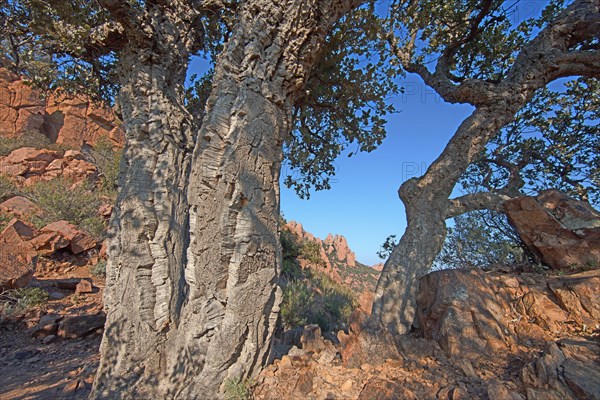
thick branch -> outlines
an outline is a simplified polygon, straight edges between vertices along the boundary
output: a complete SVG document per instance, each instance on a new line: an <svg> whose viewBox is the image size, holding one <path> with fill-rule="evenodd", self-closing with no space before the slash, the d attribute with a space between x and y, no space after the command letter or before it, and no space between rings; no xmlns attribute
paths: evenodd
<svg viewBox="0 0 600 400"><path fill-rule="evenodd" d="M478 193L464 195L454 199L449 199L447 208L445 214L446 219L455 217L471 211L482 210L486 210L503 211L502 207L505 201L506 201L512 198L509 196L504 194L489 192L482 192Z"/></svg>
<svg viewBox="0 0 600 400"><path fill-rule="evenodd" d="M399 47L396 39L390 36L388 40L393 52L400 61L403 67L407 72L414 73L420 76L427 85L431 87L448 103L467 103L475 105L487 104L494 95L496 89L495 85L485 81L476 79L467 79L457 85L449 77L447 64L448 60L447 56L440 58L436 66L435 72L431 72L422 64L410 62L410 56L407 51Z"/></svg>
<svg viewBox="0 0 600 400"><path fill-rule="evenodd" d="M596 77L600 77L600 50L580 50L572 51L562 54L556 56L551 62L557 65L557 69L548 74L549 79L553 80L559 78L573 76Z"/></svg>

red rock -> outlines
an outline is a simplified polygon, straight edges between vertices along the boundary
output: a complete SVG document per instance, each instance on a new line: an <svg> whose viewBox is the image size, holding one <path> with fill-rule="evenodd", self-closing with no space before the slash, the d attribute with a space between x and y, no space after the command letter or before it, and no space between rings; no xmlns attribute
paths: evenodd
<svg viewBox="0 0 600 400"><path fill-rule="evenodd" d="M24 147L15 150L10 153L5 159L5 161L11 164L17 164L27 162L41 161L44 162L49 163L58 158L62 155L56 151L45 149L38 149L30 147Z"/></svg>
<svg viewBox="0 0 600 400"><path fill-rule="evenodd" d="M564 378L569 388L574 392L578 399L600 400L600 366L595 363L585 363L568 357L562 364L562 368L564 368Z"/></svg>
<svg viewBox="0 0 600 400"><path fill-rule="evenodd" d="M11 137L16 137L23 133L34 130L38 130L42 128L44 121L44 102L39 94L31 87L26 85L14 74L0 67L0 130L5 135Z"/></svg>
<svg viewBox="0 0 600 400"><path fill-rule="evenodd" d="M600 285L600 270L564 276L545 277L534 274L530 276L514 276L498 273L489 273L478 270L445 270L431 273L421 279L417 300L417 322L425 337L437 341L447 354L477 360L485 355L499 359L508 354L508 350L519 344L529 346L547 341L560 332L569 332L573 324L595 326L600 323L600 306L597 289Z"/></svg>
<svg viewBox="0 0 600 400"><path fill-rule="evenodd" d="M417 399L414 393L413 393L400 382L394 382L375 377L367 381L358 398L360 400L376 400L399 399Z"/></svg>
<svg viewBox="0 0 600 400"><path fill-rule="evenodd" d="M507 201L504 207L509 220L529 249L540 257L543 262L553 269L563 270L575 267L583 268L600 267L600 213L592 208L588 203L577 201L556 190L548 190L535 197L524 196Z"/></svg>
<svg viewBox="0 0 600 400"><path fill-rule="evenodd" d="M43 212L37 205L28 199L24 197L20 196L16 196L7 200L0 204L0 213L11 214L16 217L25 219L29 219L30 217L43 214Z"/></svg>
<svg viewBox="0 0 600 400"><path fill-rule="evenodd" d="M315 324L305 326L302 332L300 339L303 351L308 352L318 353L327 347L327 345L321 334L321 331L319 326Z"/></svg>
<svg viewBox="0 0 600 400"><path fill-rule="evenodd" d="M111 215L113 210L113 206L109 204L103 204L99 209L98 214L103 217L105 218L109 218Z"/></svg>
<svg viewBox="0 0 600 400"><path fill-rule="evenodd" d="M445 270L431 273L421 279L417 302L418 302L417 318L419 326L423 331L425 337L437 341L445 351L452 355L458 355L469 358L477 358L483 353L490 350L505 351L507 345L504 331L507 326L507 319L503 317L504 312L511 309L508 298L498 295L499 291L497 284L494 280L488 279L484 272L473 270Z"/></svg>
<svg viewBox="0 0 600 400"><path fill-rule="evenodd" d="M96 166L86 161L77 159L72 159L66 163L62 171L62 175L66 178L74 182L80 182L86 179L92 178L96 176L98 172Z"/></svg>
<svg viewBox="0 0 600 400"><path fill-rule="evenodd" d="M344 366L353 368L357 368L366 363L373 364L383 363L386 359L398 359L400 356L394 342L393 337L387 332L375 326L369 326L369 315L357 309L350 318L349 334L345 334L342 330L338 334L338 338L341 344L342 348L340 352Z"/></svg>
<svg viewBox="0 0 600 400"><path fill-rule="evenodd" d="M77 285L83 280L79 278L67 278L65 279L59 279L55 280L55 283L58 288L68 290L76 290Z"/></svg>
<svg viewBox="0 0 600 400"><path fill-rule="evenodd" d="M68 317L64 318L60 323L58 329L58 336L65 338L71 338L71 339L83 337L99 329L103 328L107 317L103 314L99 314L97 315L87 315Z"/></svg>
<svg viewBox="0 0 600 400"><path fill-rule="evenodd" d="M104 240L101 245L100 252L99 250L99 255L102 259L106 259L107 258L108 242L107 240Z"/></svg>
<svg viewBox="0 0 600 400"><path fill-rule="evenodd" d="M41 317L39 321L36 326L32 328L31 332L33 337L42 337L56 334L58 327L58 323L62 317L59 315L53 314L49 314Z"/></svg>
<svg viewBox="0 0 600 400"><path fill-rule="evenodd" d="M28 166L24 163L19 163L15 164L11 163L6 160L7 157L0 157L0 171L2 171L2 175L10 178L14 181L16 177L20 177L26 174L28 170Z"/></svg>
<svg viewBox="0 0 600 400"><path fill-rule="evenodd" d="M3 237L9 241L13 241L17 243L21 241L27 241L31 239L35 236L36 232L34 227L25 223L17 218L13 218L6 226L2 233Z"/></svg>
<svg viewBox="0 0 600 400"><path fill-rule="evenodd" d="M600 288L600 271L594 270L577 274L559 277L553 277L548 279L548 286L555 296L558 303L562 309L567 311L569 318L574 320L581 324L585 324L592 327L600 321L600 303L598 300L598 288Z"/></svg>
<svg viewBox="0 0 600 400"><path fill-rule="evenodd" d="M69 242L69 248L73 254L77 254L95 247L97 244L93 238L87 234L79 230L72 224L64 220L62 221L57 221L47 225L40 230L44 233L56 233L60 235Z"/></svg>
<svg viewBox="0 0 600 400"><path fill-rule="evenodd" d="M71 243L64 236L57 232L48 232L40 234L28 242L36 249L39 254L43 256L47 256L53 254L57 251L61 249L66 248Z"/></svg>
<svg viewBox="0 0 600 400"><path fill-rule="evenodd" d="M28 229L22 226L20 221L13 219L5 229L0 234L0 289L10 289L23 287L27 285L33 276L37 260L37 254L32 245L22 239L21 234L28 234Z"/></svg>
<svg viewBox="0 0 600 400"><path fill-rule="evenodd" d="M40 132L55 142L74 147L80 147L85 143L94 144L102 137L109 138L114 145L122 146L124 142L124 131L111 108L101 104L96 104L84 96L72 97L50 95L46 100L41 92L26 84L17 76L5 69L0 68L0 135L8 137L17 137L28 132L35 131Z"/></svg>
<svg viewBox="0 0 600 400"><path fill-rule="evenodd" d="M91 282L85 279L81 279L79 283L76 285L75 292L77 294L83 294L92 293L93 291L93 287Z"/></svg>

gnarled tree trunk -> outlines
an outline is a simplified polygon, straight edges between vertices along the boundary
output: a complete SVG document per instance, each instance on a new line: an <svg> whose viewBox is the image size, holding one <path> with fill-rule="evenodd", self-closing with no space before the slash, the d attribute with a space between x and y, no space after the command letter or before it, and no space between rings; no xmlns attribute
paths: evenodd
<svg viewBox="0 0 600 400"><path fill-rule="evenodd" d="M442 153L421 178L412 179L402 184L399 194L406 207L407 219L407 229L400 242L393 250L383 269L376 291L372 312L373 321L382 325L393 334L400 335L409 331L414 320L419 277L428 273L435 258L442 248L446 235L445 220L472 210L498 207L503 198L496 193L480 193L449 199L453 189L470 164L502 127L512 120L519 109L532 98L536 90L559 78L579 75L593 77L600 77L600 52L591 47L587 50L581 49L581 43L597 38L597 33L600 26L600 5L597 1L575 0L533 39L522 48L512 67L501 81L493 84L475 79L468 79L459 84L450 81L447 74L450 61L446 57L451 51L443 52L433 73L422 65L407 63L407 70L417 73L447 101L473 104L477 108L460 126ZM399 51L399 59L405 64L405 54Z"/></svg>
<svg viewBox="0 0 600 400"><path fill-rule="evenodd" d="M197 136L193 157L188 153L193 130L188 128L191 120L182 107L180 90L183 76L154 64L129 80L143 84L123 87L122 99L128 140L123 173L123 185L113 221L116 233L110 245L106 303L108 318L101 350L101 362L91 398L159 398L204 399L221 397L225 379L241 379L255 375L267 359L280 301L277 284L281 261L278 234L279 200L279 178L283 139L290 133L293 102L316 61L327 33L341 16L361 2L350 0L281 1L255 0L243 3L231 37L218 59L205 117Z"/></svg>

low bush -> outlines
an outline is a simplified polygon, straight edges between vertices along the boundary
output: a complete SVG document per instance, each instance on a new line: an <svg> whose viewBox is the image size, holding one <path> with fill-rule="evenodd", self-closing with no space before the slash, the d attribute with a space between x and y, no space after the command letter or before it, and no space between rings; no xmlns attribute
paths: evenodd
<svg viewBox="0 0 600 400"><path fill-rule="evenodd" d="M91 184L84 182L78 185L73 186L72 182L63 178L57 178L47 181L43 181L39 182L27 189L28 195L45 213L41 216L35 217L33 221L36 226L41 227L49 223L60 220L66 220L81 228L98 240L104 239L105 222L98 214L98 210L101 204L100 194L92 189Z"/></svg>
<svg viewBox="0 0 600 400"><path fill-rule="evenodd" d="M2 320L20 315L21 314L31 308L45 304L48 300L48 293L43 289L35 287L29 287L25 288L21 288L3 291L0 295L0 320Z"/></svg>
<svg viewBox="0 0 600 400"><path fill-rule="evenodd" d="M227 400L246 400L250 399L251 393L251 389L253 382L249 379L227 379L224 383L224 398Z"/></svg>
<svg viewBox="0 0 600 400"><path fill-rule="evenodd" d="M106 276L106 270L107 262L103 260L100 260L96 265L91 268L90 272L93 276L105 278Z"/></svg>
<svg viewBox="0 0 600 400"><path fill-rule="evenodd" d="M21 192L14 183L10 181L7 177L2 175L0 170L0 202L4 202L10 198L21 194Z"/></svg>
<svg viewBox="0 0 600 400"><path fill-rule="evenodd" d="M100 190L107 196L114 200L115 200L118 187L118 180L120 164L123 150L121 148L117 148L110 142L108 138L102 137L97 142L89 153L90 161L94 163L98 170L100 178Z"/></svg>
<svg viewBox="0 0 600 400"><path fill-rule="evenodd" d="M309 240L305 240L302 244L300 251L300 256L310 262L317 265L323 265L325 262L322 257L321 252L321 245L315 241Z"/></svg>
<svg viewBox="0 0 600 400"><path fill-rule="evenodd" d="M6 156L15 150L24 147L30 147L40 149L61 150L65 150L65 147L52 142L49 138L39 131L28 131L17 137L0 137L0 156Z"/></svg>
<svg viewBox="0 0 600 400"><path fill-rule="evenodd" d="M281 305L281 316L284 329L289 329L310 324L318 324L323 331L331 331L345 328L350 315L357 305L354 297L351 291L332 280L323 274L314 272L303 271L303 278L288 282L283 288L283 299Z"/></svg>

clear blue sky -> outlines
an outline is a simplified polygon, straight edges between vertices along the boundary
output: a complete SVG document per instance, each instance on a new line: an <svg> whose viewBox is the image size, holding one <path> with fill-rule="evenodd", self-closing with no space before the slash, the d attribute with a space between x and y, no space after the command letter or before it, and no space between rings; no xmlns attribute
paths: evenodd
<svg viewBox="0 0 600 400"><path fill-rule="evenodd" d="M281 186L281 208L286 219L301 222L306 230L323 239L329 233L344 235L360 262L370 265L381 262L376 253L388 235L395 234L400 237L406 226L405 211L396 191L402 182L411 177L421 175L424 170L441 152L459 124L472 110L471 106L446 104L415 76L408 76L401 81L408 91L393 101L401 112L390 117L387 127L387 138L379 148L371 153L361 153L350 158L341 156L337 162L337 172L329 191L314 192L309 200L299 199L293 191Z"/></svg>

